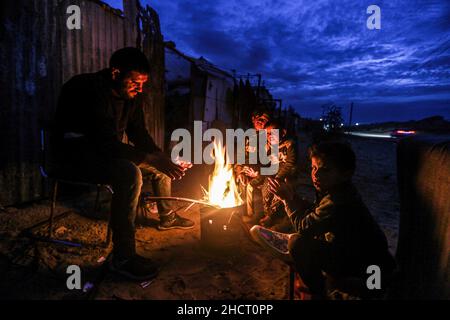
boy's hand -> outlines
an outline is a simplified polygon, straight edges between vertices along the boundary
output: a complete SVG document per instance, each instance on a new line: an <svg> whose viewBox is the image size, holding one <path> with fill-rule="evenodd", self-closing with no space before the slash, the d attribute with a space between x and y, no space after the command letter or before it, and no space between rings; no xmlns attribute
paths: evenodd
<svg viewBox="0 0 450 320"><path fill-rule="evenodd" d="M246 185L248 182L248 177L243 173L239 173L241 174L238 174L236 179L237 183L242 183L240 184Z"/></svg>
<svg viewBox="0 0 450 320"><path fill-rule="evenodd" d="M244 166L243 170L242 172L247 176L252 178L256 178L258 176L258 172L254 170L254 169L250 167Z"/></svg>
<svg viewBox="0 0 450 320"><path fill-rule="evenodd" d="M283 181L278 180L273 178L268 178L269 186L269 191L282 200L289 201L293 200L295 195L295 193L292 187L288 184Z"/></svg>
<svg viewBox="0 0 450 320"><path fill-rule="evenodd" d="M151 154L147 154L146 159L145 157L145 162L168 176L173 180L180 179L184 176L187 169L179 165L172 162L171 158L162 152L156 152Z"/></svg>

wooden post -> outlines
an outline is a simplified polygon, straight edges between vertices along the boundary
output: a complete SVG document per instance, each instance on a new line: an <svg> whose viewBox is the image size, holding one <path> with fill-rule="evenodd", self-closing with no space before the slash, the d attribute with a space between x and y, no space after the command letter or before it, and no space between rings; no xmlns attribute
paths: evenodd
<svg viewBox="0 0 450 320"><path fill-rule="evenodd" d="M138 14L137 3L138 0L123 0L123 6L125 18L124 28L125 42L125 46L139 47L139 44L137 44L137 18Z"/></svg>

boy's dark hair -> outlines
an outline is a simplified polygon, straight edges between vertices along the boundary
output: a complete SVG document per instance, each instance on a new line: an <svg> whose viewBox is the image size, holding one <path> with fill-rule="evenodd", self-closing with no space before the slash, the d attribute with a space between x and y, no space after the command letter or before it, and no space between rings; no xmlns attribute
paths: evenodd
<svg viewBox="0 0 450 320"><path fill-rule="evenodd" d="M288 131L285 127L280 120L280 119L273 118L269 120L270 121L266 124L265 128L269 128L270 127L274 129L278 129L279 131L280 138L284 138L288 135Z"/></svg>
<svg viewBox="0 0 450 320"><path fill-rule="evenodd" d="M150 65L148 60L144 53L138 49L133 47L125 47L114 52L111 57L109 63L110 68L116 68L120 70L123 75L127 74L128 72L135 71L146 74L150 74Z"/></svg>
<svg viewBox="0 0 450 320"><path fill-rule="evenodd" d="M257 110L256 110L252 112L251 116L254 117L259 117L263 115L266 115L268 119L271 119L271 116L269 112L265 110L261 109Z"/></svg>
<svg viewBox="0 0 450 320"><path fill-rule="evenodd" d="M356 168L356 158L355 154L350 145L342 142L335 142L329 141L312 145L309 149L309 157L310 159L314 157L319 158L326 161L330 161L337 168L342 171L349 171L353 174Z"/></svg>
<svg viewBox="0 0 450 320"><path fill-rule="evenodd" d="M278 119L270 119L266 125L266 127L271 127L275 129L283 129L284 125L283 127L281 123Z"/></svg>

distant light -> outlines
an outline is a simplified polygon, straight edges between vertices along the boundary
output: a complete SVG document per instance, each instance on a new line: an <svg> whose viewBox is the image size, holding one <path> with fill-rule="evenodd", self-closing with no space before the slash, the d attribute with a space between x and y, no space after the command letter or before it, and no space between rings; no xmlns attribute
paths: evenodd
<svg viewBox="0 0 450 320"><path fill-rule="evenodd" d="M341 123L341 127L345 124Z"/></svg>
<svg viewBox="0 0 450 320"><path fill-rule="evenodd" d="M395 131L399 134L403 134L407 135L410 134L414 134L417 132L413 130L397 130Z"/></svg>
<svg viewBox="0 0 450 320"><path fill-rule="evenodd" d="M359 126L359 123L354 124L357 126Z"/></svg>
<svg viewBox="0 0 450 320"><path fill-rule="evenodd" d="M320 117L320 121L323 121L322 117L321 119Z"/></svg>

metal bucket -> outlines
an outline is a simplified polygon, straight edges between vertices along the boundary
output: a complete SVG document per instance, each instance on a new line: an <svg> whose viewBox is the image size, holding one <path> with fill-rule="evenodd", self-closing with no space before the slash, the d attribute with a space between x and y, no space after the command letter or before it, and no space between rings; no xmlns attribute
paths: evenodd
<svg viewBox="0 0 450 320"><path fill-rule="evenodd" d="M242 205L235 207L218 209L210 207L204 207L200 209L201 227L201 243L204 248L211 249L220 252L232 250L237 248L242 239L244 231L242 227L242 216L246 206Z"/></svg>

